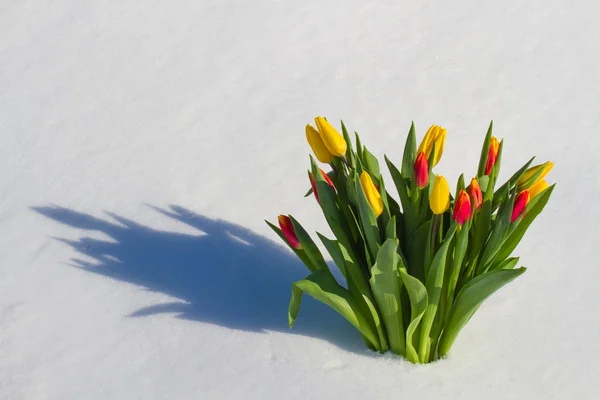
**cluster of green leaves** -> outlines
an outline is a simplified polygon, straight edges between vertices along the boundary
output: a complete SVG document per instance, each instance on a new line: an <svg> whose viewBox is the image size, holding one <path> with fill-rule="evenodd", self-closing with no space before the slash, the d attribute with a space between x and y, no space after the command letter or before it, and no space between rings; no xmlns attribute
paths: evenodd
<svg viewBox="0 0 600 400"><path fill-rule="evenodd" d="M379 161L362 143L355 132L355 147L342 121L342 131L347 144L346 157L334 159L329 176L336 189L330 187L311 156L311 172L315 180L321 208L335 239L316 233L346 281L344 285L336 280L318 247L300 223L292 218L293 227L302 247L292 249L312 273L305 278L293 284L289 313L289 326L293 325L299 311L303 292L333 308L359 330L368 348L381 352L391 351L415 363L428 363L447 354L460 331L484 301L494 292L523 273L525 268L516 268L519 258L510 256L529 226L546 205L554 186L547 188L529 203L523 217L511 223L511 213L517 191L517 182L531 164L533 158L499 188L495 189L501 161L502 142L496 164L489 175L484 174L492 131L491 123L483 144L477 174L483 194L483 203L463 226L458 226L451 216L455 196L451 196L451 206L443 215L435 216L429 208L429 199L435 175L430 172L429 184L421 190L416 187L414 173L416 142L414 124L410 127L400 170L385 156L386 163L399 196L399 203L390 194L381 174ZM380 216L375 215L362 188L359 177L363 171L367 171L378 188L385 208ZM464 177L458 179L456 193L465 188ZM279 227L268 224L288 243Z"/></svg>

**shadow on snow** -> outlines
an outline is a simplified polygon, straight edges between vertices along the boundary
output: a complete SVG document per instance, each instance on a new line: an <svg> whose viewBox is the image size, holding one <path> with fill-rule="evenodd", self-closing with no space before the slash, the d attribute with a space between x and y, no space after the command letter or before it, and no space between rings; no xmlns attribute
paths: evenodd
<svg viewBox="0 0 600 400"><path fill-rule="evenodd" d="M172 313L183 319L208 323L234 329L257 332L268 330L294 333L326 340L346 350L362 353L366 352L360 334L343 318L325 305L305 296L300 314L292 330L287 326L287 309L291 293L291 283L308 275L308 270L288 249L243 227L226 221L210 219L178 206L172 206L168 209L152 208L162 215L172 218L205 233L196 235L156 230L112 213L107 213L115 222L57 206L33 207L36 212L65 225L85 231L100 231L111 239L101 240L83 236L78 240L58 239L86 258L72 258L72 264L87 271L137 285L149 290L166 294L182 301L159 304L133 311L130 317L148 317L155 314Z"/></svg>

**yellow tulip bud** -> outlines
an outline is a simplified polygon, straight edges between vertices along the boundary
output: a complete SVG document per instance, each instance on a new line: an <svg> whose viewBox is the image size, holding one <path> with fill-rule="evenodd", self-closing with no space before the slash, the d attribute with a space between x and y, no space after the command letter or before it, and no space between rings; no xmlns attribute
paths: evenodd
<svg viewBox="0 0 600 400"><path fill-rule="evenodd" d="M533 185L543 179L550 171L554 165L552 162L548 161L548 162L529 168L523 175L519 180L517 185L519 190L532 187ZM540 172L542 170L541 174L533 181L532 180L534 176Z"/></svg>
<svg viewBox="0 0 600 400"><path fill-rule="evenodd" d="M360 176L361 185L369 203L374 211L376 217L380 216L383 211L383 203L382 199L378 190L374 184L369 174L365 171L363 171Z"/></svg>
<svg viewBox="0 0 600 400"><path fill-rule="evenodd" d="M322 117L316 117L315 120L320 136L325 146L329 152L334 156L342 157L346 154L347 144L343 136L333 128L329 122Z"/></svg>
<svg viewBox="0 0 600 400"><path fill-rule="evenodd" d="M434 214L441 214L445 212L450 206L450 194L449 185L446 179L442 176L436 174L433 189L430 198L430 207Z"/></svg>
<svg viewBox="0 0 600 400"><path fill-rule="evenodd" d="M543 179L542 179L540 180L539 180L529 188L529 191L531 199L535 198L535 197L543 191L549 186L547 182Z"/></svg>
<svg viewBox="0 0 600 400"><path fill-rule="evenodd" d="M323 142L319 133L316 129L309 124L306 124L306 136L307 140L313 151L318 160L323 163L329 163L333 159L333 155L329 151Z"/></svg>
<svg viewBox="0 0 600 400"><path fill-rule="evenodd" d="M435 143L435 152L433 160L433 166L438 164L442 156L444 150L446 135L446 129L436 125L432 125L427 132L420 145L417 154L423 152L429 159Z"/></svg>

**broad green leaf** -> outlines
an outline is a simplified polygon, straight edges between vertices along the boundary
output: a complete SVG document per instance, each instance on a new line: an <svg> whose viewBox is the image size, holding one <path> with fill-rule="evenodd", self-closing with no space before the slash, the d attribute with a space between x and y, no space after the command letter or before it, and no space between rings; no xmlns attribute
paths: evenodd
<svg viewBox="0 0 600 400"><path fill-rule="evenodd" d="M333 260L336 265L341 272L343 276L347 279L346 274L346 270L344 257L339 246L339 242L336 240L331 240L326 237L318 232L316 233L320 239L329 253Z"/></svg>
<svg viewBox="0 0 600 400"><path fill-rule="evenodd" d="M404 330L402 316L402 308L400 302L401 281L398 272L398 266L400 262L400 258L397 253L398 241L395 239L387 239L381 247L377 255L376 262L371 268L371 275L370 284L385 325L387 336L391 350L395 353L401 355L405 355L405 343Z"/></svg>
<svg viewBox="0 0 600 400"><path fill-rule="evenodd" d="M364 162L364 166L371 174L373 176L378 178L380 175L380 171L379 164L377 159L373 154L368 151L368 150L365 145L363 148L363 154L362 152Z"/></svg>
<svg viewBox="0 0 600 400"><path fill-rule="evenodd" d="M442 245L435 255L426 278L426 287L429 301L427 309L423 317L419 347L419 358L421 363L429 362L430 339L429 335L431 330L434 318L436 314L443 284L448 248L455 234L457 225L455 223L447 234Z"/></svg>
<svg viewBox="0 0 600 400"><path fill-rule="evenodd" d="M379 349L379 342L377 337L356 303L347 290L338 284L329 272L321 271L316 271L305 278L292 284L292 296L289 307L288 316L290 329L293 326L301 305L303 292L307 294L319 301L323 302L332 308L340 314L361 332L375 347Z"/></svg>
<svg viewBox="0 0 600 400"><path fill-rule="evenodd" d="M502 260L509 256L516 247L524 235L528 228L538 215L542 212L550 197L555 186L555 184L546 189L534 198L531 201L526 210L525 214L516 227L504 242L498 254L497 258Z"/></svg>
<svg viewBox="0 0 600 400"><path fill-rule="evenodd" d="M389 239L397 239L396 234L396 218L392 217L388 223L386 227L386 238Z"/></svg>
<svg viewBox="0 0 600 400"><path fill-rule="evenodd" d="M320 251L310 236L298 221L294 217L290 215L290 219L292 222L296 235L298 238L302 247L306 254L318 270L329 270L329 269Z"/></svg>
<svg viewBox="0 0 600 400"><path fill-rule="evenodd" d="M483 144L479 162L478 171L478 176L481 177L485 175L485 168L489 152L489 148L491 140L493 127L493 121L491 121Z"/></svg>
<svg viewBox="0 0 600 400"><path fill-rule="evenodd" d="M283 234L280 228L265 220L265 221L271 228L283 241L300 259L311 272L317 271L317 267L313 263L303 249L296 249L290 246L289 243Z"/></svg>
<svg viewBox="0 0 600 400"><path fill-rule="evenodd" d="M430 228L431 221L427 221L420 225L415 231L409 239L406 247L408 262L407 268L410 275L415 277L422 282L425 282L425 268L424 266L425 254L424 250L428 239L428 235Z"/></svg>
<svg viewBox="0 0 600 400"><path fill-rule="evenodd" d="M438 349L438 354L442 357L447 354L454 342L459 332L466 324L482 303L492 294L497 290L523 273L526 269L522 267L521 268L512 270L502 270L490 271L475 278L469 282L463 287L458 295L454 306L449 318L446 323L440 342Z"/></svg>
<svg viewBox="0 0 600 400"><path fill-rule="evenodd" d="M519 260L519 257L510 257L512 258L508 258L494 266L491 270L508 269L513 269L517 264Z"/></svg>
<svg viewBox="0 0 600 400"><path fill-rule="evenodd" d="M446 314L449 314L454 300L456 285L462 269L464 257L467 249L469 236L469 230L471 222L469 220L461 229L456 236L456 241L453 255L452 256L452 265L448 282L446 298Z"/></svg>
<svg viewBox="0 0 600 400"><path fill-rule="evenodd" d="M408 274L406 270L400 267L399 271L403 284L407 291L410 300L411 312L410 324L408 326L406 336L406 356L407 360L413 363L418 363L419 359L417 351L418 343L413 342L413 337L420 322L428 306L428 295L425 286L416 278Z"/></svg>
<svg viewBox="0 0 600 400"><path fill-rule="evenodd" d="M355 133L356 143L357 158L362 162L363 160L363 154L362 152L363 146L361 142L360 138L357 132L353 132Z"/></svg>

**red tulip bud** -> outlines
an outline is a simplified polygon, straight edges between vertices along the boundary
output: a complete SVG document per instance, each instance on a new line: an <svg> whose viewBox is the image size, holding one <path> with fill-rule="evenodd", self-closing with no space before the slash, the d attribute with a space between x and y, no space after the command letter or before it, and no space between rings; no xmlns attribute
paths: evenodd
<svg viewBox="0 0 600 400"><path fill-rule="evenodd" d="M511 223L516 221L519 217L524 211L526 207L530 200L530 194L529 190L522 190L517 196L513 208L511 219Z"/></svg>
<svg viewBox="0 0 600 400"><path fill-rule="evenodd" d="M470 220L472 213L471 208L471 204L469 196L465 190L461 190L456 200L453 214L453 218L459 225L463 225L466 221Z"/></svg>
<svg viewBox="0 0 600 400"><path fill-rule="evenodd" d="M278 218L279 224L283 234L287 240L290 246L295 249L300 249L301 245L299 240L295 232L291 219L288 217L280 214Z"/></svg>
<svg viewBox="0 0 600 400"><path fill-rule="evenodd" d="M427 158L424 152L419 152L414 165L414 171L416 183L417 187L421 189L427 185L429 178L429 167Z"/></svg>

